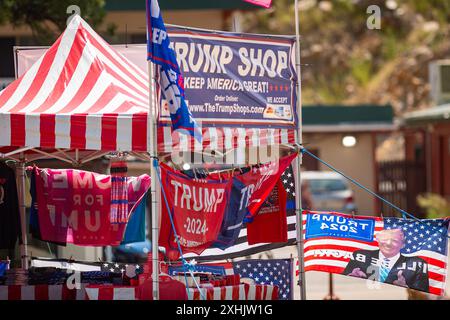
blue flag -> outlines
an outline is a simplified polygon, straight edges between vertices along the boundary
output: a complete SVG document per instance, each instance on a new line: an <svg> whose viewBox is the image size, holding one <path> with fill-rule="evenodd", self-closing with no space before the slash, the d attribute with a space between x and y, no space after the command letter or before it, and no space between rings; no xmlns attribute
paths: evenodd
<svg viewBox="0 0 450 320"><path fill-rule="evenodd" d="M201 132L186 104L184 93L184 87L182 75L176 59L176 54L168 36L157 0L147 0L146 4L147 8L147 59L159 66L160 75L159 80L162 96L168 103L173 131L177 130L194 136L198 141L202 140Z"/></svg>
<svg viewBox="0 0 450 320"><path fill-rule="evenodd" d="M0 277L3 277L5 273L8 268L8 262L4 261L0 261Z"/></svg>
<svg viewBox="0 0 450 320"><path fill-rule="evenodd" d="M248 214L248 210L245 205L241 210L240 206L242 194L242 189L246 187L244 183L243 183L237 179L233 179L233 184L229 201L222 223L220 231L217 238L212 247L219 248L223 250L235 244L239 236L240 231L244 224L244 217Z"/></svg>

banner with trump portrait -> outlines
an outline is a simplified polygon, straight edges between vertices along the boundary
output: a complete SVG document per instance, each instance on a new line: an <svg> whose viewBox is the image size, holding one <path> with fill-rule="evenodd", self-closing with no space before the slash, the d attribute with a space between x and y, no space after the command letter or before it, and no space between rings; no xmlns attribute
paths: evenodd
<svg viewBox="0 0 450 320"><path fill-rule="evenodd" d="M305 271L321 271L356 277L363 279L394 285L439 295L444 295L447 271L447 241L449 218L420 220L385 217L354 216L335 212L324 212L304 211L305 237L304 255L305 263Z"/></svg>

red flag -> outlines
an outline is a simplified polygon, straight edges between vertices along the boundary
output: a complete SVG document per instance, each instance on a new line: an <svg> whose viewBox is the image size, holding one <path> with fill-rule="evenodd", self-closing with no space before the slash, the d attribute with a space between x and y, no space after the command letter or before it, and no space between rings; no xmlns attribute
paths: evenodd
<svg viewBox="0 0 450 320"><path fill-rule="evenodd" d="M297 155L297 153L292 154L271 162L266 163L258 168L252 168L251 171L236 177L239 180L247 186L244 196L241 200L241 205L245 205L248 209L248 213L246 218L250 219L255 217L261 207L279 180L280 177L288 166L290 165L292 161Z"/></svg>
<svg viewBox="0 0 450 320"><path fill-rule="evenodd" d="M165 164L161 164L161 171L162 185L169 204L169 208L166 207L165 201L162 197L162 210L160 238L160 245L166 248L168 253L178 249L170 221L168 209L172 215L175 228L179 237L180 245L184 253L193 252L200 255L202 251L211 246L212 242L216 240L220 230L232 185L232 180L219 181L206 179L199 180L191 178L183 174L172 169Z"/></svg>
<svg viewBox="0 0 450 320"><path fill-rule="evenodd" d="M272 0L244 0L244 1L267 8L270 8Z"/></svg>

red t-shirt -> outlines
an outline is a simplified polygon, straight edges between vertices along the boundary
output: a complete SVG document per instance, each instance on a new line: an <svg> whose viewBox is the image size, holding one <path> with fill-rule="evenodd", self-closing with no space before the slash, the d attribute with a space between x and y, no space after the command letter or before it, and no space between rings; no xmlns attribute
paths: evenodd
<svg viewBox="0 0 450 320"><path fill-rule="evenodd" d="M280 179L272 191L272 193L262 206L252 222L247 224L247 237L249 245L260 243L278 243L287 242L287 228L286 207L287 195Z"/></svg>

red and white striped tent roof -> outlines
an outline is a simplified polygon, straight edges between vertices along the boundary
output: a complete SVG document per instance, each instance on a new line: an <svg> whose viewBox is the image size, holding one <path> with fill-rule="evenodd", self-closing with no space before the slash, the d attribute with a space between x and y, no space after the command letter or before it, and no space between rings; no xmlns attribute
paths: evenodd
<svg viewBox="0 0 450 320"><path fill-rule="evenodd" d="M148 76L146 71L132 62L105 41L79 16L75 16L59 39L37 59L28 70L0 93L0 157L8 157L21 151L36 152L55 155L59 160L67 161L67 153L80 150L91 150L97 153L88 153L86 158L91 159L112 151L145 152L149 150L148 125ZM200 152L204 149L239 150L267 145L294 143L294 130L268 128L256 129L217 127L203 129L203 143L199 144L188 137L176 133L172 134L169 125L158 129L158 151L164 153L170 153L173 149ZM146 59L144 50L141 59ZM58 157L57 153L61 153L65 156ZM27 160L35 160L28 156Z"/></svg>
<svg viewBox="0 0 450 320"><path fill-rule="evenodd" d="M120 151L147 151L148 75L116 51L107 43L79 16L75 16L64 32L58 39L32 67L0 93L0 146L39 148L50 148Z"/></svg>

